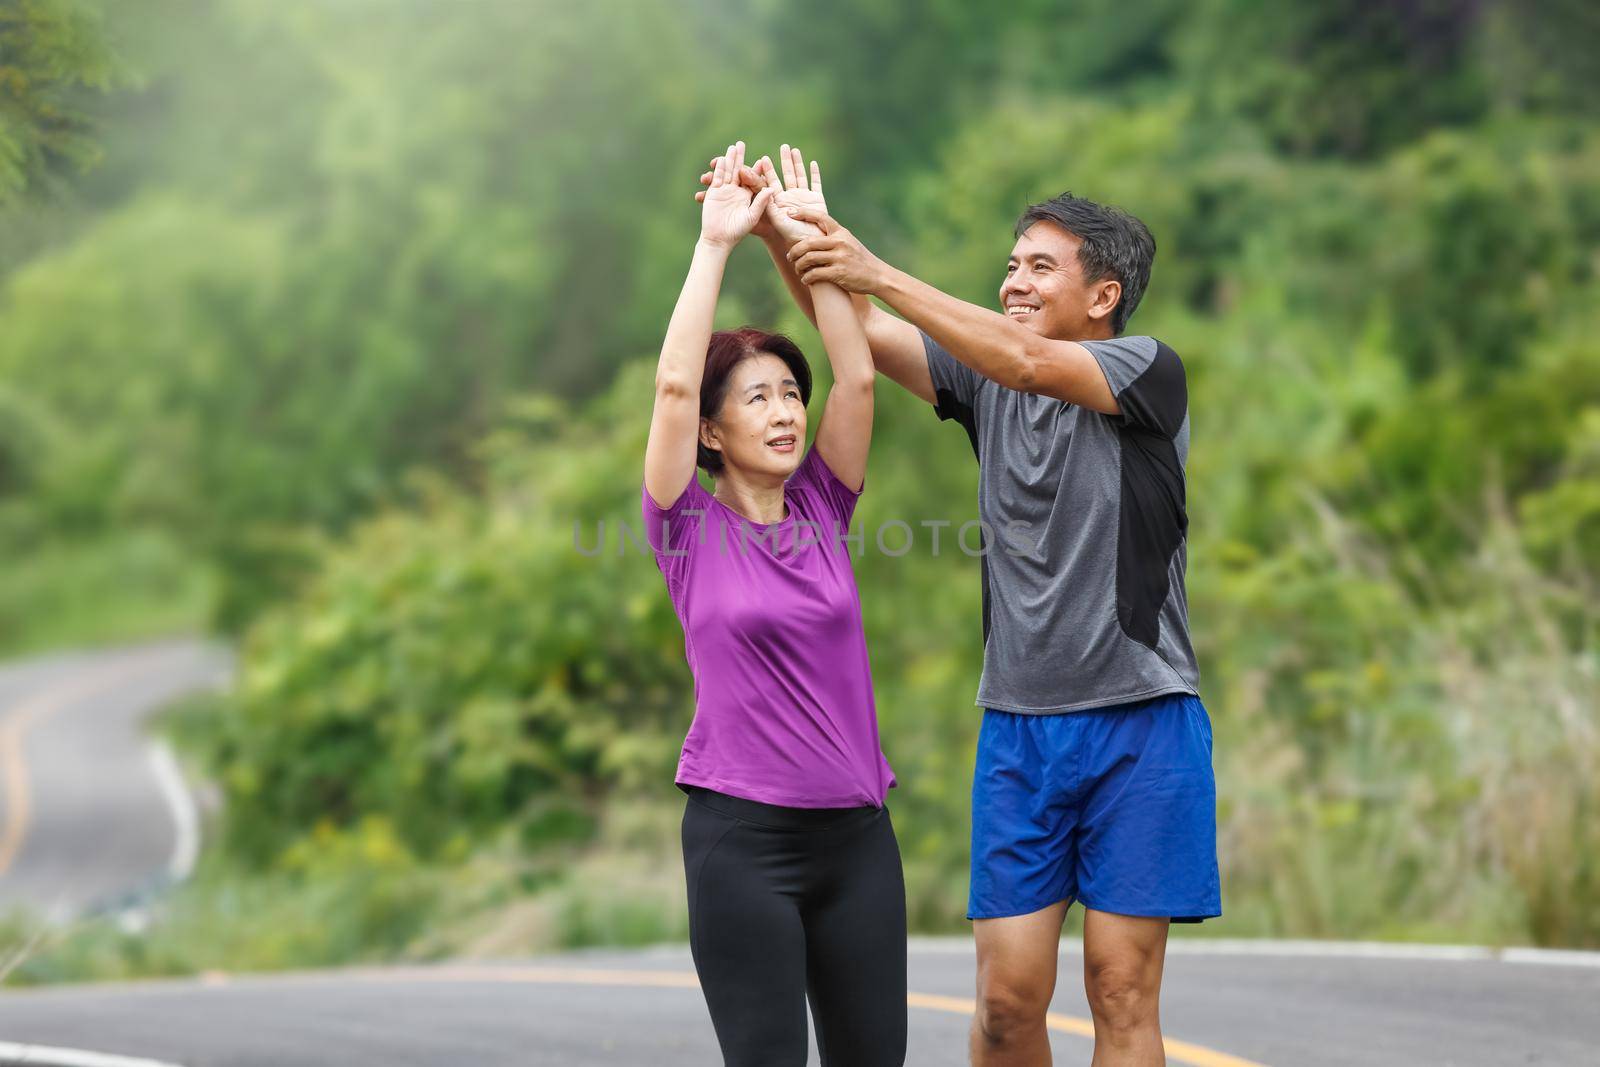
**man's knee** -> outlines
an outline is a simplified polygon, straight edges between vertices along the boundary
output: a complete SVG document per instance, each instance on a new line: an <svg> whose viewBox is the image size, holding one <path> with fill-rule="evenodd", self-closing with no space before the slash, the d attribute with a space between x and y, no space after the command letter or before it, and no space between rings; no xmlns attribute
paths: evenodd
<svg viewBox="0 0 1600 1067"><path fill-rule="evenodd" d="M1044 1025L1050 997L1049 990L1037 983L982 976L980 982L975 1025L985 1041L992 1046L1000 1047L1015 1041Z"/></svg>
<svg viewBox="0 0 1600 1067"><path fill-rule="evenodd" d="M1158 1015L1159 987L1159 972L1142 962L1109 961L1087 966L1086 992L1096 1021L1114 1031L1137 1030L1154 1023Z"/></svg>

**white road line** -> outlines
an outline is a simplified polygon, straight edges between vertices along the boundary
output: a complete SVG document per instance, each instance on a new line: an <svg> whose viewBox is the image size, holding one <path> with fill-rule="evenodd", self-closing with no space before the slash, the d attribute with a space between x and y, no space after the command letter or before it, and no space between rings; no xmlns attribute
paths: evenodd
<svg viewBox="0 0 1600 1067"><path fill-rule="evenodd" d="M24 1065L28 1067L181 1067L168 1062L74 1049L15 1043L0 1041L0 1063L8 1067Z"/></svg>
<svg viewBox="0 0 1600 1067"><path fill-rule="evenodd" d="M1552 949L1508 948L1502 952L1500 958L1507 962L1578 966L1600 968L1600 952L1578 950Z"/></svg>
<svg viewBox="0 0 1600 1067"><path fill-rule="evenodd" d="M168 874L174 883L185 881L193 869L199 852L199 820L193 801L171 749L166 742L158 740L150 743L147 750L150 763L161 793L170 811L176 832L174 846L168 866Z"/></svg>

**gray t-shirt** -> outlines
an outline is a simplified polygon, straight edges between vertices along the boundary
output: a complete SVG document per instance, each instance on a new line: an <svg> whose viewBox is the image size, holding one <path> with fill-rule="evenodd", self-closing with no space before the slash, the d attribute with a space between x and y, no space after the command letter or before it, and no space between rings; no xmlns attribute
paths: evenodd
<svg viewBox="0 0 1600 1067"><path fill-rule="evenodd" d="M1052 398L1010 390L976 373L923 334L939 417L965 426L979 462L979 516L991 538L982 560L984 667L976 704L1019 713L1058 713L1132 702L1166 693L1197 693L1198 670L1188 631L1184 578L1186 559L1185 465L1189 438L1186 380L1182 363L1169 347L1147 336L1083 342L1102 367L1123 414L1113 417Z"/></svg>

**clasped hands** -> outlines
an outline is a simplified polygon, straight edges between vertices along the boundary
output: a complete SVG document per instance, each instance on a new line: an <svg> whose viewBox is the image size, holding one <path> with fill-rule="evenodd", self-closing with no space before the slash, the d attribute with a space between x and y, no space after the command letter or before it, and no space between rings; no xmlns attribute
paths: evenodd
<svg viewBox="0 0 1600 1067"><path fill-rule="evenodd" d="M778 167L765 155L752 166L746 164L744 141L729 146L726 153L710 161L711 170L701 175L700 182L708 188L694 194L702 206L702 239L732 247L748 233L784 250L799 279L807 285L830 282L849 292L872 293L884 279L888 267L827 213L819 165L814 159L807 168L799 148L781 145Z"/></svg>

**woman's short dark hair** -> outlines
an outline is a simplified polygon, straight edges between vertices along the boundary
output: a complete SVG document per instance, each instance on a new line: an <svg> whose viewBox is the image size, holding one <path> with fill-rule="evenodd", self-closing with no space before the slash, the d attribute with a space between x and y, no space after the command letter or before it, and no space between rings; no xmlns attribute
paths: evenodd
<svg viewBox="0 0 1600 1067"><path fill-rule="evenodd" d="M798 384L803 404L809 404L812 391L812 378L809 366L799 347L786 336L746 326L736 330L714 332L708 346L700 397L700 416L714 419L725 401L733 370L743 361L762 354L770 354L784 361ZM715 477L724 468L723 457L719 451L708 449L703 443L697 445L697 464Z"/></svg>
<svg viewBox="0 0 1600 1067"><path fill-rule="evenodd" d="M1080 239L1078 255L1084 280L1091 283L1109 277L1121 284L1121 298L1112 313L1111 326L1115 335L1121 335L1148 287L1156 246L1153 236L1141 220L1115 207L1104 205L1064 192L1053 199L1028 206L1015 225L1015 235L1019 237L1036 222L1049 220Z"/></svg>

